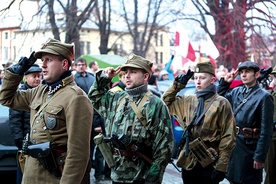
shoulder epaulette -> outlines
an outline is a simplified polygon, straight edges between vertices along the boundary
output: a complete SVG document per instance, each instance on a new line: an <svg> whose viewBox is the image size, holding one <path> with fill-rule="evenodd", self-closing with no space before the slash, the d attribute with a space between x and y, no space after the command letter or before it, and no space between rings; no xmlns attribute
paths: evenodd
<svg viewBox="0 0 276 184"><path fill-rule="evenodd" d="M78 95L82 95L83 93L83 91L80 87L76 86L71 86L71 87Z"/></svg>

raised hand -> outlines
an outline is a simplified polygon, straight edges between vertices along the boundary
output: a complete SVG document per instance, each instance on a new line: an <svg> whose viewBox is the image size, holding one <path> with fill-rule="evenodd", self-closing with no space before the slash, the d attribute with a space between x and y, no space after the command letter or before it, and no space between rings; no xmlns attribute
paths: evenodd
<svg viewBox="0 0 276 184"><path fill-rule="evenodd" d="M235 79L239 72L238 73L238 69L225 75L224 80L225 81L229 83L230 83Z"/></svg>
<svg viewBox="0 0 276 184"><path fill-rule="evenodd" d="M24 75L24 71L25 72L35 63L37 59L34 57L34 53L36 52L33 51L30 56L29 58L25 57L21 57L17 64L13 65L10 67L10 71L16 74L20 75Z"/></svg>
<svg viewBox="0 0 276 184"><path fill-rule="evenodd" d="M191 77L192 79L192 77L194 73L194 72L189 69L186 74L181 74L176 77L175 80L176 81L182 84L185 84L185 86L190 79Z"/></svg>
<svg viewBox="0 0 276 184"><path fill-rule="evenodd" d="M120 66L115 69L111 67L107 67L104 71L105 75L107 75L108 78L111 79L120 72L121 68Z"/></svg>

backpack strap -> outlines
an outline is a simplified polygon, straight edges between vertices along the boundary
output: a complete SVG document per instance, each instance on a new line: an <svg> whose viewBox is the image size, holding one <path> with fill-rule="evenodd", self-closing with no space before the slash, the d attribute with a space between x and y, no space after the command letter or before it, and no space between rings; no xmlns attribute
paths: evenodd
<svg viewBox="0 0 276 184"><path fill-rule="evenodd" d="M128 96L128 95L120 101L120 102L117 108L117 113L119 110L125 102L126 100L125 101L126 97L128 100L129 98L130 104L134 112L139 119L143 125L144 126L146 127L147 123L146 120L141 113L141 109L145 102L148 100L152 93L149 90L144 96L140 102L139 103L137 108L137 106L133 100L133 99Z"/></svg>
<svg viewBox="0 0 276 184"><path fill-rule="evenodd" d="M145 118L141 113L141 109L144 104L149 98L151 94L150 90L149 92L148 90L147 92L139 103L138 106L137 108L137 106L131 97L130 99L129 97L130 104L132 108L136 115L143 125L143 126L147 127L147 122Z"/></svg>
<svg viewBox="0 0 276 184"><path fill-rule="evenodd" d="M235 109L234 114L235 116L237 113L241 108L250 98L251 97L259 91L262 89L260 88L251 93L248 97L243 99L242 103Z"/></svg>

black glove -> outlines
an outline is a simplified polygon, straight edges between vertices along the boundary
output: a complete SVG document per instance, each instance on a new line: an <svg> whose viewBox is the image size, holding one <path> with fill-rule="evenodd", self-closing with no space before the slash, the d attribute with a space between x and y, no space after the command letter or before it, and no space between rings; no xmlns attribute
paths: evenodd
<svg viewBox="0 0 276 184"><path fill-rule="evenodd" d="M260 82L264 79L268 79L269 75L272 71L273 70L272 67L270 67L266 69L261 69L260 72L260 77L258 79L259 83Z"/></svg>
<svg viewBox="0 0 276 184"><path fill-rule="evenodd" d="M215 169L214 169L212 173L211 179L213 180L213 183L218 183L222 181L225 177L225 172L219 171Z"/></svg>
<svg viewBox="0 0 276 184"><path fill-rule="evenodd" d="M176 77L175 80L176 81L182 84L186 85L187 83L190 79L191 77L192 79L192 77L194 73L194 72L189 69L186 74L181 74Z"/></svg>
<svg viewBox="0 0 276 184"><path fill-rule="evenodd" d="M174 58L174 53L171 57L171 60L175 59Z"/></svg>
<svg viewBox="0 0 276 184"><path fill-rule="evenodd" d="M25 72L35 63L37 59L34 57L34 53L36 52L33 51L30 56L29 58L25 57L21 57L18 63L14 65L11 66L10 69L11 72L19 75L24 75L24 71Z"/></svg>
<svg viewBox="0 0 276 184"><path fill-rule="evenodd" d="M22 150L23 139L15 139L14 141L16 146L19 150Z"/></svg>

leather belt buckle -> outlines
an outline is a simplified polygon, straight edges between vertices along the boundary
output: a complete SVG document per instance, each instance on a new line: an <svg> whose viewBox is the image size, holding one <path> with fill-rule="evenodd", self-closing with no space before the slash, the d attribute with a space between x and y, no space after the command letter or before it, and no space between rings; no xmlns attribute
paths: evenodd
<svg viewBox="0 0 276 184"><path fill-rule="evenodd" d="M119 149L115 148L114 149L114 153L120 157L121 157L121 153Z"/></svg>
<svg viewBox="0 0 276 184"><path fill-rule="evenodd" d="M240 133L241 130L240 127L236 126L236 135Z"/></svg>

